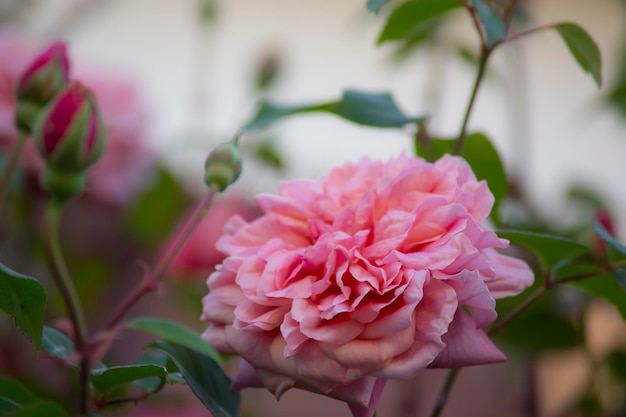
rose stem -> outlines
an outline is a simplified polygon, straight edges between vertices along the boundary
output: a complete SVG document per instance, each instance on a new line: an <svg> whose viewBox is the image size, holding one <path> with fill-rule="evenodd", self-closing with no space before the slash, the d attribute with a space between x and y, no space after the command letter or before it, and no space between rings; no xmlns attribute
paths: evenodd
<svg viewBox="0 0 626 417"><path fill-rule="evenodd" d="M196 208L176 237L167 249L164 255L153 270L145 274L141 283L117 309L103 327L104 331L113 329L115 326L134 305L144 296L157 289L162 277L167 271L173 261L192 233L201 221L210 207L216 192L214 188L209 188L209 192L205 196L198 204Z"/></svg>
<svg viewBox="0 0 626 417"><path fill-rule="evenodd" d="M79 384L80 392L80 412L85 415L88 411L89 389L88 381L90 370L89 351L86 343L88 335L84 313L78 296L61 250L59 235L59 225L63 204L53 198L48 209L48 233L49 237L48 262L52 277L62 297L74 330L74 341L77 352L81 355Z"/></svg>
<svg viewBox="0 0 626 417"><path fill-rule="evenodd" d="M443 411L455 382L460 371L460 368L452 368L448 374L445 381L443 386L437 398L437 401L433 410L430 417L439 417Z"/></svg>

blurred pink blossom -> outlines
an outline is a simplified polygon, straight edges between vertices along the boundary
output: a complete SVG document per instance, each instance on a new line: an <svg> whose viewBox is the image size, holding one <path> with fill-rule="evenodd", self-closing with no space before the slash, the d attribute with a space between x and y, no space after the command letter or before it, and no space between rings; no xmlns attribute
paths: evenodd
<svg viewBox="0 0 626 417"><path fill-rule="evenodd" d="M355 416L372 417L387 378L412 379L426 367L457 367L505 361L505 357L481 329L496 319L495 298L515 295L532 284L533 274L526 263L495 251L508 246L508 242L482 226L495 201L485 182L477 180L465 160L447 155L433 164L403 154L386 163L367 160L335 168L327 177L317 181L293 181L282 183L279 195L260 195L256 200L265 215L250 223L237 216L231 219L217 247L229 255L208 279L209 294L203 299L203 320L211 323L203 337L221 352L243 357L231 388L266 387L279 397L289 388L301 388L347 402Z"/></svg>
<svg viewBox="0 0 626 417"><path fill-rule="evenodd" d="M262 214L252 201L244 196L232 195L226 195L215 200L207 214L198 227L190 237L186 244L173 261L170 271L173 276L181 278L192 277L200 277L204 279L226 256L216 248L216 242L223 232L225 224L232 216L237 215L250 222Z"/></svg>

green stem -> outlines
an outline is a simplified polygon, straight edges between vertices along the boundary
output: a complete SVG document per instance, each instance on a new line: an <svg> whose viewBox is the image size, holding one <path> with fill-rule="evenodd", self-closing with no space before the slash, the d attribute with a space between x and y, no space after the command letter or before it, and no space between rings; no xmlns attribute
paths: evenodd
<svg viewBox="0 0 626 417"><path fill-rule="evenodd" d="M487 62L492 50L485 48L483 48L481 55L477 74L469 101L467 106L462 124L454 149L454 154L459 155L462 153L467 135L467 128L469 121L477 96L478 92L486 71Z"/></svg>
<svg viewBox="0 0 626 417"><path fill-rule="evenodd" d="M48 210L49 238L49 265L56 285L61 295L74 329L74 341L77 352L81 355L80 370L80 411L82 415L88 413L89 395L89 387L88 383L90 368L89 353L87 343L88 333L84 313L78 296L61 250L59 235L59 226L63 205L54 199L50 205Z"/></svg>
<svg viewBox="0 0 626 417"><path fill-rule="evenodd" d="M197 206L197 207L166 251L161 259L153 270L146 273L141 284L124 300L111 316L102 328L105 331L111 330L139 300L149 293L156 290L163 276L167 271L177 255L186 243L188 239L204 217L210 206L216 193L215 188L210 188L209 191Z"/></svg>
<svg viewBox="0 0 626 417"><path fill-rule="evenodd" d="M9 161L4 171L0 180L0 211L2 211L8 190L11 178L23 151L24 145L28 136L25 133L21 132L18 135L17 142L10 157Z"/></svg>
<svg viewBox="0 0 626 417"><path fill-rule="evenodd" d="M444 409L458 375L460 371L460 368L452 368L448 374L445 381L443 386L437 398L437 401L433 410L430 417L439 417L442 413Z"/></svg>

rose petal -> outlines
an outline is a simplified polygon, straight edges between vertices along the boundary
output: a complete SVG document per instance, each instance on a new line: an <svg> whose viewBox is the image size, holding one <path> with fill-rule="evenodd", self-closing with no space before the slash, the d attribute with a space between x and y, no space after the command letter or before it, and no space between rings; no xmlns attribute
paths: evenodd
<svg viewBox="0 0 626 417"><path fill-rule="evenodd" d="M495 363L506 361L506 356L496 347L482 330L478 329L473 319L464 311L459 309L456 314L453 321L450 325L448 333L444 334L443 341L446 347L429 366L431 368L446 368L468 366Z"/></svg>

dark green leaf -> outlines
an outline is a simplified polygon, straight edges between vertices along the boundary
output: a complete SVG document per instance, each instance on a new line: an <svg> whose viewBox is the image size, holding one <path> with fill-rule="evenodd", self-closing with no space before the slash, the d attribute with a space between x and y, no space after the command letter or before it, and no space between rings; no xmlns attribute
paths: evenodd
<svg viewBox="0 0 626 417"><path fill-rule="evenodd" d="M245 130L258 130L265 129L280 119L293 115L319 111L333 114L357 124L383 128L395 128L420 121L424 117L408 117L399 109L389 93L369 93L352 90L346 90L339 101L317 104L306 105L286 106L279 105L268 102L262 102L260 107L253 119L244 126Z"/></svg>
<svg viewBox="0 0 626 417"><path fill-rule="evenodd" d="M491 6L485 3L481 0L471 0L477 13L482 26L483 26L486 36L487 46L492 47L495 43L500 41L506 37L506 27L502 19Z"/></svg>
<svg viewBox="0 0 626 417"><path fill-rule="evenodd" d="M153 377L165 378L167 374L167 370L163 366L148 364L143 365L135 365L110 367L105 370L95 370L92 374L92 384L101 392L105 392L112 388L146 378Z"/></svg>
<svg viewBox="0 0 626 417"><path fill-rule="evenodd" d="M5 400L9 400L19 405L24 405L32 403L36 401L36 398L30 391L17 381L3 377L0 377L0 394Z"/></svg>
<svg viewBox="0 0 626 417"><path fill-rule="evenodd" d="M22 408L3 415L3 417L69 417L69 414L57 403L50 401L40 401L28 405Z"/></svg>
<svg viewBox="0 0 626 417"><path fill-rule="evenodd" d="M509 240L514 244L526 248L536 256L547 271L562 260L575 258L583 255L589 252L588 248L570 239L558 236L525 231L501 230L496 233L501 237Z"/></svg>
<svg viewBox="0 0 626 417"><path fill-rule="evenodd" d="M247 130L262 130L267 128L278 120L294 115L319 111L328 111L329 107L332 103L319 104L303 105L287 106L275 104L267 101L263 101L255 116L243 128Z"/></svg>
<svg viewBox="0 0 626 417"><path fill-rule="evenodd" d="M422 1L407 2L398 7L389 17L383 30L378 39L378 43L382 43L387 41L403 39L413 36L415 32L419 30L421 24L435 18L439 17L452 10L461 7L461 3L457 0L420 0Z"/></svg>
<svg viewBox="0 0 626 417"><path fill-rule="evenodd" d="M173 372L175 373L169 373L165 381L169 384L187 384L187 381L182 374L183 373L177 372Z"/></svg>
<svg viewBox="0 0 626 417"><path fill-rule="evenodd" d="M579 345L583 340L581 329L574 326L571 319L560 314L557 301L554 293L544 295L525 311L507 324L505 328L493 335L501 342L507 342L515 346L524 348L534 351L548 349L560 349L569 348ZM500 304L508 299L498 300L498 313L501 313Z"/></svg>
<svg viewBox="0 0 626 417"><path fill-rule="evenodd" d="M585 279L576 281L572 281L571 284L583 290L590 295L604 299L615 306L625 320L626 318L626 293L620 286L610 272L605 272L603 267L597 265L579 264L573 264L571 265L566 265L558 269L555 273L555 279L559 280L588 274L595 275Z"/></svg>
<svg viewBox="0 0 626 417"><path fill-rule="evenodd" d="M423 120L423 117L408 117L398 108L391 95L387 93L368 93L351 90L346 90L343 95L341 100L332 106L330 111L341 117L358 124L376 127L400 127L405 125Z"/></svg>
<svg viewBox="0 0 626 417"><path fill-rule="evenodd" d="M573 23L562 23L555 26L555 28L560 35L579 65L585 72L590 73L599 88L602 84L602 65L601 54L599 49L594 41L586 31L579 26Z"/></svg>
<svg viewBox="0 0 626 417"><path fill-rule="evenodd" d="M45 326L43 332L42 346L44 351L57 358L64 360L69 356L73 354L75 350L73 343L69 338L59 331L51 327Z"/></svg>
<svg viewBox="0 0 626 417"><path fill-rule="evenodd" d="M593 225L594 230L600 239L601 239L618 253L622 255L626 255L626 247L611 235L608 232L604 226L600 223L596 221Z"/></svg>
<svg viewBox="0 0 626 417"><path fill-rule="evenodd" d="M46 292L38 281L30 277L18 273L1 264L0 265L0 309L4 311L12 317L23 334L36 346L37 350L41 350L41 344L43 325L43 320L46 302Z"/></svg>
<svg viewBox="0 0 626 417"><path fill-rule="evenodd" d="M367 3L368 10L378 13L382 7L391 1L392 0L368 0Z"/></svg>
<svg viewBox="0 0 626 417"><path fill-rule="evenodd" d="M3 416L8 413L22 408L18 403L9 399L2 397L0 397L0 416Z"/></svg>
<svg viewBox="0 0 626 417"><path fill-rule="evenodd" d="M497 215L499 205L507 190L507 182L505 170L498 153L490 140L483 133L472 133L467 136L465 146L462 155L472 168L478 180L485 180L488 184L490 190L493 194L495 199L493 210L494 215ZM433 139L430 143L435 159L441 158L444 154L453 154L455 139ZM416 151L419 155L426 156L426 151L420 142L416 140Z"/></svg>
<svg viewBox="0 0 626 417"><path fill-rule="evenodd" d="M176 364L196 395L209 410L217 417L237 417L239 406L239 394L229 392L230 381L216 362L210 357L181 345L164 341L157 341L148 347L160 350L169 356Z"/></svg>
<svg viewBox="0 0 626 417"><path fill-rule="evenodd" d="M182 325L166 320L148 317L141 317L133 320L127 324L128 328L149 333L159 338L182 345L209 356L218 363L222 362L221 356L205 341L194 331Z"/></svg>
<svg viewBox="0 0 626 417"><path fill-rule="evenodd" d="M135 384L141 387L145 392L153 394L161 390L164 385L166 381L163 377L151 377L134 381L134 385ZM156 365L163 367L167 370L168 357L164 355L150 355L146 354L141 357L137 362L138 365L143 365L147 364ZM169 372L168 375L169 378Z"/></svg>

